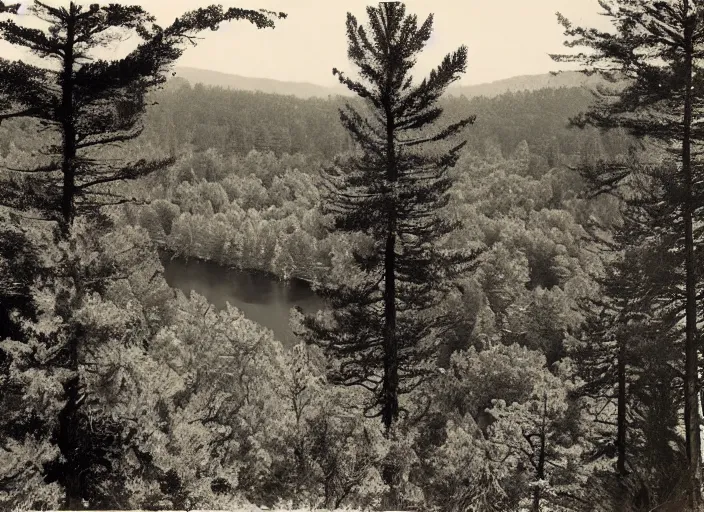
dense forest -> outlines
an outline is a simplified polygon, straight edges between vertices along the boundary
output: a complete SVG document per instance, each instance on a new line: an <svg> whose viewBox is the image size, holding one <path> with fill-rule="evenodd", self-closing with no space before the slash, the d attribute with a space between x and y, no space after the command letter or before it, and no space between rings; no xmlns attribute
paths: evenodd
<svg viewBox="0 0 704 512"><path fill-rule="evenodd" d="M169 151L176 151L188 144L197 152L213 149L224 155L237 154L244 156L253 149L264 152L271 151L277 155L300 153L328 160L352 147L350 138L338 120L337 110L345 104L357 100L343 97L303 99L287 96L232 90L189 83L177 77L154 95L155 106L148 111L144 138ZM440 104L449 118L477 115L477 121L463 133L469 147L477 151L485 151L487 145L494 145L508 155L520 142L525 141L541 155L554 158L556 152L573 157L582 153L585 144L602 144L600 150L611 156L624 152L627 146L626 135L619 136L615 133L604 139L594 129L593 140L576 130L568 130L565 121L585 110L594 99L592 91L579 87L571 87L505 94L495 98L441 97Z"/></svg>
<svg viewBox="0 0 704 512"><path fill-rule="evenodd" d="M0 59L0 510L199 509L234 510L244 508L538 512L628 512L701 510L700 369L702 194L699 114L704 87L698 65L704 46L704 9L684 0L657 2L610 0L601 5L616 30L611 34L576 27L560 16L569 47L588 47L592 52L553 56L604 76L610 87L545 89L469 99L442 95L467 69L467 48L453 50L425 80L409 81L407 74L432 33L433 17L420 21L398 1L367 8L365 19L347 18L349 50L334 73L356 96L305 99L206 86L166 77L193 37L231 22L275 30L286 14L211 6L186 13L164 28L140 7L121 4L54 7L35 1L29 12L50 24L46 31L19 26L19 6L0 3L0 38L59 64L52 69ZM328 305L315 315L292 309L289 322L299 341L292 348L232 305L217 309L203 296L169 287L163 268L170 258L199 260L284 281L303 279ZM115 29L140 39L136 49L117 61L89 60L91 49L112 44Z"/></svg>

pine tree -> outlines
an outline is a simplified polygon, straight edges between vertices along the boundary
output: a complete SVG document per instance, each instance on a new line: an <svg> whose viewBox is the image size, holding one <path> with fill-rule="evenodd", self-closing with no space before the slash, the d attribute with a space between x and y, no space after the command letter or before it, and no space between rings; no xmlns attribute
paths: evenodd
<svg viewBox="0 0 704 512"><path fill-rule="evenodd" d="M701 465L697 323L697 274L695 250L694 218L699 210L700 182L696 161L702 138L701 126L692 120L701 113L703 84L698 64L704 48L704 7L687 0L672 0L653 2L645 0L601 0L600 5L615 29L614 33L572 26L568 20L558 14L568 40L565 46L590 48L590 52L573 55L557 55L552 57L558 61L577 62L585 64L587 73L599 72L617 86L604 89L594 107L575 121L580 126L590 125L606 128L623 128L631 134L660 143L679 165L672 181L671 205L680 210L670 227L674 235L672 249L682 254L685 322L684 364L685 382L684 418L690 473L691 506L695 507L701 500Z"/></svg>
<svg viewBox="0 0 704 512"><path fill-rule="evenodd" d="M457 227L441 213L448 200L447 192L452 183L446 171L455 164L464 143L452 144L448 140L474 121L467 118L438 131L430 130L443 111L436 103L449 84L457 80L466 67L467 49L463 46L449 56L419 84L415 86L409 73L431 35L433 20L432 14L419 27L416 15L407 15L403 3L389 2L367 8L369 27L361 26L350 12L347 17L348 55L362 78L356 81L334 68L333 72L341 82L364 100L367 111L348 105L340 111L341 122L356 143L356 152L337 159L336 164L323 172L327 196L322 210L333 217L337 231L353 234L359 242L353 252L355 273L323 286L322 292L333 308L331 324L323 317L307 318L305 338L324 347L337 363L331 375L337 384L363 386L373 393L365 413L381 417L387 433L399 415L399 395L409 392L432 373L437 353L438 331L443 328L446 317L429 309L438 304L458 273L468 268L475 255L470 251L460 253L441 250L442 237Z"/></svg>
<svg viewBox="0 0 704 512"><path fill-rule="evenodd" d="M172 163L172 158L133 161L113 159L107 148L119 146L138 137L142 130L141 121L147 105L147 92L165 82L168 69L182 54L186 43L194 43L197 34L207 29L216 30L222 22L245 19L260 28L273 27L274 13L233 8L226 10L216 5L188 12L165 28L155 25L154 18L138 6L92 4L88 9L71 1L68 7L53 7L36 0L28 12L49 25L46 30L27 28L9 19L0 21L0 37L45 59L46 67L35 66L21 61L0 60L0 121L15 118L33 119L49 134L58 135L60 143L47 143L44 153L48 161L35 167L4 169L16 176L5 182L0 197L0 203L15 210L28 211L60 225L58 249L62 254L62 262L52 269L56 296L56 313L63 321L55 336L51 366L69 376L63 381L64 405L59 413L53 440L61 451L62 459L49 470L65 489L65 506L74 509L80 508L90 467L104 463L104 443L114 442L112 421L107 419L101 432L88 435L85 426L88 421L82 408L86 398L81 369L81 349L88 338L83 323L74 314L92 294L101 292L115 276L112 267L91 269L75 250L82 242L71 233L75 218L83 216L96 232L109 226L101 208L129 201L117 186L121 182L137 179ZM95 59L90 55L93 49L108 46L125 34L136 34L141 40L137 48L123 58L111 61ZM2 7L2 13L18 14L17 6Z"/></svg>
<svg viewBox="0 0 704 512"><path fill-rule="evenodd" d="M58 221L66 233L76 214L95 213L97 207L120 203L124 200L111 185L140 177L174 163L172 158L117 162L101 157L97 150L136 139L144 129L141 122L147 105L147 92L166 82L168 68L182 55L186 43L194 43L198 33L208 29L216 30L223 21L246 20L260 28L273 27L273 13L235 8L225 9L215 5L188 12L165 28L155 25L155 18L138 6L92 4L88 9L71 2L68 8L50 6L36 0L27 12L50 24L46 30L32 29L17 24L11 18L0 22L0 38L47 60L46 68L19 61L0 60L0 121L12 118L27 118L35 120L45 129L60 134L61 142L46 147L47 163L33 168L8 170L30 177L20 182L25 186L9 188L0 195L3 204L22 209L36 208L49 219ZM137 48L123 58L110 61L92 58L91 51L96 48L108 46L117 39L116 32L136 34L142 41ZM5 7L4 12L16 15L17 7Z"/></svg>
<svg viewBox="0 0 704 512"><path fill-rule="evenodd" d="M619 190L613 192L620 198L622 221L608 240L598 239L608 265L605 275L598 279L602 294L601 299L584 307L591 314L582 340L573 352L584 384L579 392L593 405L589 408L601 428L596 434L597 458L616 456L616 487L605 486L622 509L638 495L647 495L651 507L671 501L673 495L682 491L677 484L685 467L677 449L676 417L683 401L680 396L682 364L677 354L682 345L680 323L683 309L683 295L677 290L682 257L667 251L670 244L668 229L677 215L664 192L667 176L648 166L616 166L611 169L611 175L621 175L627 168L630 176L620 181ZM594 189L599 189L599 183L593 183ZM603 166L600 175L606 174Z"/></svg>

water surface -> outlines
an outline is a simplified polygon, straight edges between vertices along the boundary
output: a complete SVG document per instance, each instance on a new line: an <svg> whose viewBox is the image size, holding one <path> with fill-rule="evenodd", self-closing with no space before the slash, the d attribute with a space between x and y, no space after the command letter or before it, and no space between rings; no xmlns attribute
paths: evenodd
<svg viewBox="0 0 704 512"><path fill-rule="evenodd" d="M224 268L214 263L195 260L174 259L164 256L162 260L165 270L165 279L171 287L181 290L187 295L193 290L204 297L218 309L224 309L227 302L241 310L246 317L272 330L275 337L288 347L298 342L289 325L290 309L295 306L300 307L304 313L313 314L324 306L323 300L314 293L306 281L296 280L282 281L271 275L265 273Z"/></svg>

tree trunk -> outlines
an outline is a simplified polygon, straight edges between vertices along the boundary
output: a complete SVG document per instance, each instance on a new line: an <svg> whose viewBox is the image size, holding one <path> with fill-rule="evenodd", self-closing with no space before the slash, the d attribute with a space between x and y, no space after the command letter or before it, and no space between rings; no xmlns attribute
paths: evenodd
<svg viewBox="0 0 704 512"><path fill-rule="evenodd" d="M396 192L394 187L391 191L390 203L387 205L388 211L387 238L385 248L385 290L384 295L385 301L384 314L385 318L384 341L384 370L382 419L388 436L392 424L396 419L398 412L398 346L396 336L396 293L395 286L396 256L395 252L396 238ZM391 61L387 67L387 80L383 103L385 108L386 132L386 178L393 188L398 178L396 158L395 137L395 124L392 101L393 77L395 73L395 67ZM390 32L387 25L386 32Z"/></svg>
<svg viewBox="0 0 704 512"><path fill-rule="evenodd" d="M64 234L68 234L74 215L75 176L74 162L76 155L76 145L73 95L74 39L74 22L75 5L71 2L70 11L70 17L67 23L66 45L64 49L64 58L61 82L62 87L61 118L63 141L62 169L63 179L62 202L61 206L62 212L62 225Z"/></svg>
<svg viewBox="0 0 704 512"><path fill-rule="evenodd" d="M77 435L78 428L77 415L79 406L78 345L79 335L71 328L67 338L67 356L66 367L75 374L64 386L66 403L59 415L58 436L58 446L64 459L63 472L63 481L65 488L65 506L70 510L82 509L83 491L81 471L77 457L79 439ZM75 174L74 162L76 155L76 145L73 94L74 43L76 6L72 1L69 10L62 76L62 86L61 121L63 140L62 171L63 177L61 230L64 237L68 237L74 216ZM64 304L64 321L69 322L72 311L71 304Z"/></svg>
<svg viewBox="0 0 704 512"><path fill-rule="evenodd" d="M398 343L396 335L396 256L395 252L397 219L396 212L396 192L395 187L398 176L396 158L395 135L395 124L392 94L393 87L392 80L395 70L391 61L387 67L385 93L383 98L386 126L386 178L391 187L388 206L387 235L385 246L384 282L384 362L382 418L385 429L385 436L390 439L392 426L398 415ZM399 501L397 482L398 471L394 460L384 466L383 480L389 487L385 509L398 509ZM385 30L388 35L390 31L387 17Z"/></svg>
<svg viewBox="0 0 704 512"><path fill-rule="evenodd" d="M395 333L396 327L395 280L395 233L388 233L386 244L385 269L385 320L384 343L384 371L382 416L387 436L397 415L398 407L398 353ZM389 224L390 230L393 220L390 219Z"/></svg>
<svg viewBox="0 0 704 512"><path fill-rule="evenodd" d="M396 419L398 412L398 349L396 335L396 302L395 279L395 244L396 238L395 231L396 227L395 202L392 198L389 208L388 231L385 249L385 296L384 363L382 418L385 429L385 437L390 438L393 423ZM383 476L385 482L390 488L387 507L393 509L397 508L398 498L396 484L397 471L393 462L385 468ZM395 182L395 164L393 160L393 131L389 129L390 135L388 147L388 172L390 181ZM392 126L392 121L388 121L388 126Z"/></svg>
<svg viewBox="0 0 704 512"><path fill-rule="evenodd" d="M79 388L79 379L76 375L64 387L66 402L58 417L59 425L58 446L65 460L62 466L63 474L61 478L65 493L65 507L69 510L78 510L83 509L82 503L83 497L83 487L80 468L76 457L79 440L76 430Z"/></svg>
<svg viewBox="0 0 704 512"><path fill-rule="evenodd" d="M686 309L685 372L685 419L687 451L690 468L690 504L694 510L701 501L700 478L701 456L698 393L698 354L696 324L697 319L696 296L696 278L693 231L693 181L691 157L692 99L693 67L693 26L689 20L690 12L689 0L684 0L684 9L687 19L685 29L685 46L686 50L683 133L682 148L682 169L684 181L684 191L683 218L685 233Z"/></svg>
<svg viewBox="0 0 704 512"><path fill-rule="evenodd" d="M540 498L541 500L540 492L540 488L536 486L533 491L533 495L532 512L540 512Z"/></svg>
<svg viewBox="0 0 704 512"><path fill-rule="evenodd" d="M618 385L617 408L617 464L618 482L620 495L618 496L619 504L619 510L626 511L628 507L627 501L628 497L625 485L625 479L627 475L626 464L626 445L627 441L626 436L627 432L626 407L627 387L626 378L626 340L620 336L618 343L618 358L617 363Z"/></svg>
<svg viewBox="0 0 704 512"><path fill-rule="evenodd" d="M617 417L617 470L620 479L626 476L626 428L627 430L626 416L626 343L624 339L620 338L618 344L619 345L617 366L618 378Z"/></svg>

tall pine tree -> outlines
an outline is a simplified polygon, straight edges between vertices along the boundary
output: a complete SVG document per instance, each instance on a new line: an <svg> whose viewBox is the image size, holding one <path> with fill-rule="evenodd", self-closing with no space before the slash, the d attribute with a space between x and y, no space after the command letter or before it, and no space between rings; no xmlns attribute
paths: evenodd
<svg viewBox="0 0 704 512"><path fill-rule="evenodd" d="M108 149L125 143L140 136L148 91L164 83L170 66L181 56L187 43L194 43L198 32L217 29L221 23L233 20L247 20L259 28L273 27L273 13L212 5L186 13L165 28L155 25L155 19L140 7L116 4L81 6L71 1L67 7L54 7L35 0L27 12L48 25L45 29L28 28L10 19L0 20L0 38L43 58L44 66L35 66L22 61L0 60L0 121L15 118L32 119L60 141L55 144L49 139L43 153L46 161L33 167L2 169L13 176L4 182L0 195L0 205L35 214L59 225L60 247L66 257L53 269L56 289L56 311L63 322L53 342L53 358L46 364L68 376L63 382L64 404L58 416L54 440L63 456L49 471L48 479L58 479L66 493L65 506L77 510L86 494L86 477L92 465L100 464L103 440L83 429L87 421L83 405L86 399L83 379L82 350L86 340L83 325L73 314L92 293L100 293L106 282L114 277L108 267L97 276L82 264L75 250L76 240L71 233L76 216L100 217L103 207L125 202L118 183L135 179L172 163L171 159L115 159ZM110 61L93 58L94 49L109 46L122 37L135 33L141 39L137 48L122 58ZM0 6L0 11L10 16L19 14L17 6Z"/></svg>
<svg viewBox="0 0 704 512"><path fill-rule="evenodd" d="M620 199L622 223L605 239L593 233L608 263L606 274L598 279L603 297L583 308L591 313L582 341L573 353L584 384L580 392L590 400L596 421L604 429L595 435L599 458L616 456L616 485L607 485L613 475L609 473L599 474L599 485L610 490L621 511L639 501L649 509L682 498L681 478L687 474L686 456L679 446L677 430L679 411L683 404L682 389L683 363L678 353L683 345L680 324L684 313L684 298L680 288L682 255L668 250L672 245L671 227L679 215L667 193L671 176L657 165L632 162L627 165L601 165L596 169L583 169L588 180L594 179L592 190L612 193Z"/></svg>
<svg viewBox="0 0 704 512"><path fill-rule="evenodd" d="M6 187L0 195L1 204L26 210L35 208L49 219L58 221L66 233L76 214L94 214L99 207L124 201L111 185L138 178L172 163L172 158L136 161L107 159L99 153L100 149L129 141L140 136L148 91L164 83L170 66L181 56L187 43L195 43L196 35L205 30L217 30L221 23L233 20L246 20L261 28L274 27L274 13L213 5L186 13L164 29L155 24L155 18L138 6L93 4L86 8L73 2L67 7L53 7L36 0L27 12L48 24L45 30L28 28L9 18L0 22L0 38L45 59L46 66L36 66L20 61L0 60L0 121L12 118L27 118L35 120L46 130L59 134L61 142L45 147L48 160L42 165L25 169L5 169L29 179L20 180L23 187ZM142 40L138 47L123 58L110 61L94 58L91 53L97 48L108 46L128 33L136 35ZM2 7L2 12L17 15L17 6Z"/></svg>
<svg viewBox="0 0 704 512"><path fill-rule="evenodd" d="M409 392L433 372L440 332L448 318L430 310L440 302L457 274L468 268L475 255L470 251L461 254L441 250L442 238L457 226L442 215L451 183L446 171L455 164L464 143L452 144L448 140L474 121L469 117L438 131L431 129L443 112L436 103L448 85L456 80L466 69L467 51L463 46L449 56L419 84L414 85L410 72L432 33L432 15L419 27L416 15L407 15L403 3L389 1L367 9L369 27L363 27L351 13L347 17L348 55L360 74L358 81L337 70L333 70L343 84L363 99L366 109L355 110L350 104L340 111L341 122L356 143L356 150L325 171L326 197L324 212L333 216L336 230L354 235L358 242L353 251L355 272L322 287L332 307L331 317L307 318L305 338L324 347L336 363L331 375L336 383L362 386L372 392L366 413L381 417L388 433L399 414L399 394Z"/></svg>
<svg viewBox="0 0 704 512"><path fill-rule="evenodd" d="M575 27L563 16L557 15L564 28L568 47L586 47L591 51L577 54L553 56L557 61L580 62L588 73L598 72L613 82L619 81L624 87L605 89L593 108L576 120L579 125L591 125L603 128L622 128L634 135L657 142L670 153L677 166L672 182L673 192L669 196L679 213L670 227L674 235L672 249L682 255L682 286L685 290L683 304L685 314L684 347L684 418L690 474L691 505L695 507L701 502L701 457L699 401L699 364L697 324L697 274L694 220L700 209L701 183L696 162L703 135L701 124L693 121L701 114L704 83L701 78L700 62L704 48L704 7L689 0L667 0L654 2L646 0L601 0L600 5L615 30L611 32Z"/></svg>

